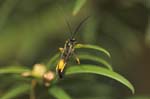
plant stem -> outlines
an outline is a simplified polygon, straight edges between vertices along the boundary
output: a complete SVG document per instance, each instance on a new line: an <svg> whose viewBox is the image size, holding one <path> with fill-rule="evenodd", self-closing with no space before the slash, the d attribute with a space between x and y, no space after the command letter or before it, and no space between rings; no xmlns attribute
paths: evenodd
<svg viewBox="0 0 150 99"><path fill-rule="evenodd" d="M37 82L34 78L31 82L31 90L30 95L30 99L36 99L35 94L35 90L34 90L37 83Z"/></svg>

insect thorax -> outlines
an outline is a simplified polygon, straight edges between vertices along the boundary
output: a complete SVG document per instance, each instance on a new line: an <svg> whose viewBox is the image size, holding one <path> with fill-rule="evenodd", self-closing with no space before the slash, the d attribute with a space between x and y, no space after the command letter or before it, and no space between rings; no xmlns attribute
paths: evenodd
<svg viewBox="0 0 150 99"><path fill-rule="evenodd" d="M66 46L68 47L73 46L73 48L76 43L76 39L74 38L72 38L66 41Z"/></svg>
<svg viewBox="0 0 150 99"><path fill-rule="evenodd" d="M73 52L74 51L74 47L76 43L76 40L74 39L68 39L65 44L64 46L64 50L62 56L64 58L68 59Z"/></svg>

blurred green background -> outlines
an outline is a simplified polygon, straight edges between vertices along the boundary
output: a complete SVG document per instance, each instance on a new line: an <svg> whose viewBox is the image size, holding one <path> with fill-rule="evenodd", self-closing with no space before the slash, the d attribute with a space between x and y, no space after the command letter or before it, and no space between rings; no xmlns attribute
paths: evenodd
<svg viewBox="0 0 150 99"><path fill-rule="evenodd" d="M79 0L0 0L0 65L1 67L13 65L17 64L18 65L29 66L32 68L33 64L47 62L54 54L58 52L58 48L63 46L65 42L69 37L69 33L68 28L66 24L65 17L69 22L73 30L75 29L79 22L87 16L91 16L88 20L81 28L77 36L78 43L99 45L105 48L110 52L112 56L111 60L107 59L109 60L113 66L114 70L118 72L127 78L134 86L136 91L134 95L131 94L128 89L123 86L115 81L108 79L104 77L98 77L95 75L90 75L86 74L82 75L77 75L63 80L58 84L66 90L73 99L150 99L150 55L150 22L149 18L150 12L150 0L81 0L83 4L78 4ZM2 94L11 87L19 81L11 83L4 79L14 79L6 75L0 75L0 95ZM37 99L45 99L42 97L47 97L45 89L37 89ZM26 94L16 98L19 99L28 99ZM2 84L7 84L7 86Z"/></svg>

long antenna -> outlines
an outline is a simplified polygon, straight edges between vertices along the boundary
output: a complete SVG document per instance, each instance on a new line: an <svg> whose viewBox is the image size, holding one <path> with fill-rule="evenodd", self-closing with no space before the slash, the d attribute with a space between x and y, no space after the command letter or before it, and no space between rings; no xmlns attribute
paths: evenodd
<svg viewBox="0 0 150 99"><path fill-rule="evenodd" d="M74 36L75 38L75 36L84 22L90 17L88 16L82 20L76 28L71 37L71 40Z"/></svg>
<svg viewBox="0 0 150 99"><path fill-rule="evenodd" d="M57 5L59 9L60 10L61 10L63 16L67 25L70 35L71 37L73 34L72 29L70 24L68 20L66 15L65 14L63 10L63 8L58 5Z"/></svg>
<svg viewBox="0 0 150 99"><path fill-rule="evenodd" d="M67 24L69 31L71 34L72 36L73 34L72 29L70 24L68 20L67 20L65 16L65 20Z"/></svg>

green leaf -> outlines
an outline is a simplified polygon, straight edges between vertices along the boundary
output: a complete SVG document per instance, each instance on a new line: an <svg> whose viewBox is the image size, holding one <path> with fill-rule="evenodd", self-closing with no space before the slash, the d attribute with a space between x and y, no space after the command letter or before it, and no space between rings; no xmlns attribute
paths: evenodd
<svg viewBox="0 0 150 99"><path fill-rule="evenodd" d="M71 99L71 98L63 89L59 87L53 86L54 87L50 87L49 92L49 93L55 97L55 98L60 99Z"/></svg>
<svg viewBox="0 0 150 99"><path fill-rule="evenodd" d="M106 61L103 59L99 57L92 55L86 55L88 54L84 55L81 54L77 56L81 59L86 59L98 62L102 64L104 64L104 66L106 66L109 70L113 70L112 66Z"/></svg>
<svg viewBox="0 0 150 99"><path fill-rule="evenodd" d="M12 67L0 68L0 74L13 73L20 73L30 71L29 69L25 68L22 66L10 66Z"/></svg>
<svg viewBox="0 0 150 99"><path fill-rule="evenodd" d="M110 53L105 49L99 46L86 44L78 44L74 47L77 48L83 48L94 49L100 51L104 53L108 56L111 57Z"/></svg>
<svg viewBox="0 0 150 99"><path fill-rule="evenodd" d="M135 91L133 85L125 78L119 74L113 71L100 67L99 67L95 65L81 65L79 66L71 66L71 67L67 69L66 74L67 75L75 74L84 73L89 73L101 75L111 78L121 83L130 89L132 92L133 94Z"/></svg>
<svg viewBox="0 0 150 99"><path fill-rule="evenodd" d="M86 2L88 0L76 0L76 3L73 10L72 14L75 16L80 10Z"/></svg>
<svg viewBox="0 0 150 99"><path fill-rule="evenodd" d="M11 89L1 97L0 98L1 99L13 99L18 96L23 94L29 91L30 87L30 85L28 84L20 84L22 85L18 85Z"/></svg>
<svg viewBox="0 0 150 99"><path fill-rule="evenodd" d="M60 54L61 53L59 53L55 54L48 62L47 65L48 69L51 68L53 67L51 66L53 66L55 61L59 58Z"/></svg>

